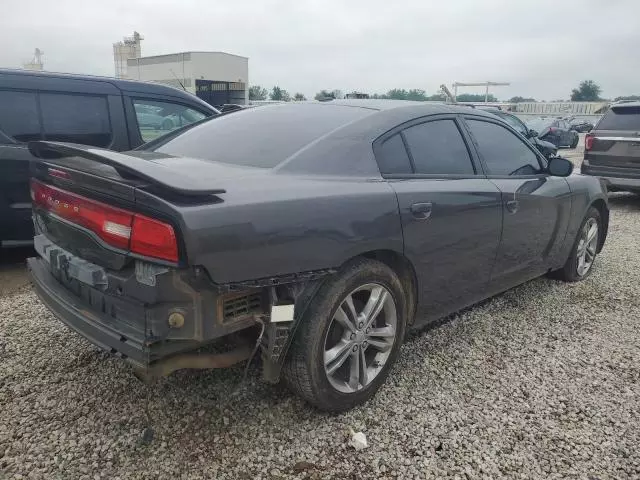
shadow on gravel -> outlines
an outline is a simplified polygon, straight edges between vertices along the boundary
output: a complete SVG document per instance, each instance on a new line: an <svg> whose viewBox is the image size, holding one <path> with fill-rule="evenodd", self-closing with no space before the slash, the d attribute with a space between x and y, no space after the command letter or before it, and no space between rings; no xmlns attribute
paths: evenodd
<svg viewBox="0 0 640 480"><path fill-rule="evenodd" d="M32 247L22 247L20 248L10 248L4 249L0 248L0 296L9 295L19 290L28 284L28 279L26 273L25 262L28 257L35 255L35 252Z"/></svg>

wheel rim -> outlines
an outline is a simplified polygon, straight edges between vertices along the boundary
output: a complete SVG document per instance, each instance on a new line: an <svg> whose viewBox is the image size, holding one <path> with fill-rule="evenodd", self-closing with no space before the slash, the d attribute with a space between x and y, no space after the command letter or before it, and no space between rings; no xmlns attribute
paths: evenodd
<svg viewBox="0 0 640 480"><path fill-rule="evenodd" d="M342 299L330 323L324 342L324 369L330 384L337 390L344 393L354 393L368 386L382 371L388 360L395 342L397 327L397 311L395 302L389 290L380 284L371 283L358 287Z"/></svg>
<svg viewBox="0 0 640 480"><path fill-rule="evenodd" d="M577 249L577 271L578 275L583 276L587 274L591 268L595 259L598 241L598 225L596 219L592 218L589 218L583 227Z"/></svg>

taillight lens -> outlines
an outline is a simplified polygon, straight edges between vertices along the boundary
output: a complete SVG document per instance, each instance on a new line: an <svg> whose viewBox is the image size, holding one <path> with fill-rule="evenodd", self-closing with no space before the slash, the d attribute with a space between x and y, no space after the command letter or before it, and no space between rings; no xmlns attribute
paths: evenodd
<svg viewBox="0 0 640 480"><path fill-rule="evenodd" d="M587 134L585 137L585 150L591 150L593 145L594 137L592 134Z"/></svg>
<svg viewBox="0 0 640 480"><path fill-rule="evenodd" d="M178 258L178 253L177 242L173 227L167 224L139 214L134 214L131 238L131 250L141 255L166 259L172 261L177 262Z"/></svg>
<svg viewBox="0 0 640 480"><path fill-rule="evenodd" d="M50 212L68 221L86 228L93 232L109 245L141 255L177 262L178 258L177 240L172 226L163 222L148 217L111 206L43 183L32 178L31 183L31 194L34 205Z"/></svg>

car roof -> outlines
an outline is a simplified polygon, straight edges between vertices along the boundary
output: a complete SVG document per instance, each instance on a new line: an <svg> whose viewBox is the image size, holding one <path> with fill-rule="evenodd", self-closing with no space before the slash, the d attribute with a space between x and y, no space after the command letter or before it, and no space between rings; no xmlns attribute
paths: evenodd
<svg viewBox="0 0 640 480"><path fill-rule="evenodd" d="M19 77L26 77L56 80L65 80L95 82L115 87L120 90L142 93L165 95L184 99L197 103L203 107L210 109L214 114L216 111L213 107L196 96L183 90L170 86L157 83L142 81L118 79L110 77L65 73L8 69L0 68L0 79L3 75Z"/></svg>
<svg viewBox="0 0 640 480"><path fill-rule="evenodd" d="M622 102L611 104L610 108L618 110L620 109L629 108L636 108L640 107L640 101L622 101Z"/></svg>
<svg viewBox="0 0 640 480"><path fill-rule="evenodd" d="M485 112L481 110L470 109L468 105L447 104L443 102L412 101L406 100L376 99L341 99L339 100L330 100L319 102L307 102L310 103L320 103L326 105L333 105L357 107L381 111L405 108L406 109L414 109L419 108L424 110L424 115L447 113L455 113L476 114L485 115Z"/></svg>

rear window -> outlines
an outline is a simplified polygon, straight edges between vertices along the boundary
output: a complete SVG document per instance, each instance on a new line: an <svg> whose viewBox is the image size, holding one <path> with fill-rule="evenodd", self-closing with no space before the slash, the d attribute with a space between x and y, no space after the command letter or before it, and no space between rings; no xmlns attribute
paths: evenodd
<svg viewBox="0 0 640 480"><path fill-rule="evenodd" d="M277 165L311 142L337 128L374 113L373 110L363 108L321 104L299 104L256 107L216 117L190 129L153 149L158 152L173 155L191 157L238 165L271 168Z"/></svg>
<svg viewBox="0 0 640 480"><path fill-rule="evenodd" d="M603 130L640 130L640 106L635 106L633 107L627 107L611 109L607 112L598 124L596 129Z"/></svg>

